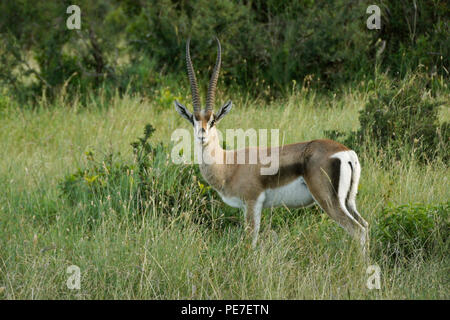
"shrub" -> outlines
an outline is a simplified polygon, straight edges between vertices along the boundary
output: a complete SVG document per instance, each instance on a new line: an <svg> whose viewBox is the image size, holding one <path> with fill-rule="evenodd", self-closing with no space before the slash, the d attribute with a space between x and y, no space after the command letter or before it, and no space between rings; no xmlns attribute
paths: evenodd
<svg viewBox="0 0 450 320"><path fill-rule="evenodd" d="M107 88L106 93L111 94L117 89L122 93L128 88L149 95L149 88L157 85L157 75L182 75L186 86L184 52L185 40L190 37L195 48L192 52L200 81L205 83L214 62L215 43L212 38L218 34L223 44L223 70L221 80L231 86L237 85L245 87L250 93L268 98L287 91L295 79L298 84L309 78L317 79L317 83L328 87L361 78L372 72L376 59L377 43L385 43L384 56L377 62L394 77L403 76L420 65L424 65L429 73L437 76L443 83L448 76L449 58L448 24L445 19L449 9L445 1L418 1L416 6L407 1L380 1L382 19L381 30L368 30L366 26L366 9L372 2L339 0L295 1L258 0L248 1L217 0L181 1L160 0L156 1L104 0L95 1L80 0L76 3L82 9L82 30L67 30L65 13L68 3L63 1L22 1L0 1L0 12L4 13L0 22L0 80L13 90L18 98L36 100L44 93L50 98L57 96L62 87L67 87L67 94L86 93L99 88Z"/></svg>
<svg viewBox="0 0 450 320"><path fill-rule="evenodd" d="M430 0L414 1L388 1L384 0L380 2L382 22L382 27L377 37L386 41L386 47L383 58L383 64L390 67L392 74L397 74L399 73L403 76L420 65L424 65L431 73L442 75L448 74L450 44L447 40L449 31L448 19L444 19L440 18L440 14L449 15L450 9L448 1L434 1Z"/></svg>
<svg viewBox="0 0 450 320"><path fill-rule="evenodd" d="M67 175L59 185L62 196L74 206L83 208L84 221L97 221L107 212L116 212L121 214L134 216L153 212L170 217L174 217L178 214L197 223L215 227L223 227L228 222L237 220L228 215L227 209L223 210L223 203L217 199L213 190L198 179L200 175L198 167L193 165L173 164L169 157L168 147L161 144L153 145L149 140L155 129L150 125L145 125L144 135L131 143L134 157L132 162L128 163L121 159L120 154L109 153L101 160L97 160L92 152L87 152L87 166L76 170L73 174Z"/></svg>
<svg viewBox="0 0 450 320"><path fill-rule="evenodd" d="M224 52L223 59L223 77L226 82L238 84L276 92L290 86L293 79L301 83L304 77L313 75L329 85L338 80L347 80L355 76L353 72L365 73L369 58L367 49L373 35L365 27L365 5L360 3L350 5L345 1L318 1L314 3L285 2L281 4L277 1L254 1L248 4L244 4L234 1L216 1L204 0L193 2L182 2L175 4L169 1L164 0L142 5L126 1L121 2L122 11L129 17L130 22L127 26L126 31L130 46L134 51L154 58L158 68L162 68L170 72L185 73L184 49L186 37L192 37L192 53L196 68L200 71L201 78L208 78L206 70L210 70L214 62L215 43L212 38L217 34L222 42ZM354 50L363 46L364 50Z"/></svg>
<svg viewBox="0 0 450 320"><path fill-rule="evenodd" d="M377 150L381 151L394 158L400 158L405 155L413 153L421 161L431 161L440 156L446 162L450 157L449 151L450 133L448 123L440 124L438 117L439 108L443 103L432 97L431 91L427 89L429 83L427 78L422 74L411 75L400 81L392 81L385 78L380 80L381 85L375 89L375 94L359 113L360 129L347 135L341 132L333 131L325 132L329 137L339 140L356 150L360 149L365 144L375 144Z"/></svg>
<svg viewBox="0 0 450 320"><path fill-rule="evenodd" d="M450 226L449 220L450 202L437 205L411 204L396 206L389 206L383 209L377 220L374 231L374 237L377 243L376 248L389 256L393 258L409 258L416 254L422 254L427 255L432 254L439 250L447 251Z"/></svg>

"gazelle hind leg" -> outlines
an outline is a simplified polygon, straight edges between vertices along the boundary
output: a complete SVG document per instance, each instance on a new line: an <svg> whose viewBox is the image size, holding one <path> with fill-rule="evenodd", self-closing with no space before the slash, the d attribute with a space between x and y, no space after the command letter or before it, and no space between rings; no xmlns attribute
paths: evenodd
<svg viewBox="0 0 450 320"><path fill-rule="evenodd" d="M360 215L356 208L356 206L355 197L350 195L346 202L348 211L352 214L352 215L361 225L364 229L365 233L364 234L364 240L361 241L363 248L363 250L364 256L366 251L369 247L368 246L369 242L367 241L369 236L369 225L365 219Z"/></svg>
<svg viewBox="0 0 450 320"><path fill-rule="evenodd" d="M366 227L367 223L359 214L356 210L355 200L357 189L357 184L359 181L359 173L357 169L359 165L352 164L356 155L353 151L349 151L348 153L341 155L340 162L339 175L332 175L339 178L333 185L338 185L338 190L333 193L337 199L337 204L332 207L336 211L342 211L343 215L350 220L355 222L362 230L358 235L354 235L359 240L364 252L365 248L367 232ZM348 200L352 200L348 203L352 205L347 206Z"/></svg>
<svg viewBox="0 0 450 320"><path fill-rule="evenodd" d="M350 214L345 205L345 199L349 191L351 174L349 166L347 170L342 170L343 166L340 165L334 167L329 169L328 172L322 169L320 174L313 177L305 177L305 180L312 195L315 200L326 213L354 238L361 244L364 253L365 250L366 238L366 229ZM334 161L339 161L339 164L342 162L339 158Z"/></svg>
<svg viewBox="0 0 450 320"><path fill-rule="evenodd" d="M339 159L340 163L338 175L332 175L336 178L337 176L339 181L335 181L334 185L338 185L337 193L335 193L338 200L340 209L349 217L354 219L362 228L361 234L359 239L364 253L366 249L366 242L368 234L368 224L361 216L356 209L356 203L355 201L361 170L358 158L354 151L351 150L346 152L336 154L333 158Z"/></svg>
<svg viewBox="0 0 450 320"><path fill-rule="evenodd" d="M346 206L348 210L358 222L362 225L367 229L368 225L367 221L360 215L356 208L356 198L359 182L361 172L361 168L359 162L357 158L356 153L353 152L351 157L353 158L349 165L351 167L352 173L351 186L347 198L346 202Z"/></svg>
<svg viewBox="0 0 450 320"><path fill-rule="evenodd" d="M347 203L347 208L348 210L352 215L363 227L367 229L368 227L368 223L359 213L356 208L356 205L355 200L351 201L352 200L348 200Z"/></svg>
<svg viewBox="0 0 450 320"><path fill-rule="evenodd" d="M319 191L319 194L313 195L315 199L324 211L355 239L359 242L364 252L366 245L366 239L367 233L365 228L350 214L346 208L342 206L338 198L334 195L331 196L331 200L328 195L321 195Z"/></svg>

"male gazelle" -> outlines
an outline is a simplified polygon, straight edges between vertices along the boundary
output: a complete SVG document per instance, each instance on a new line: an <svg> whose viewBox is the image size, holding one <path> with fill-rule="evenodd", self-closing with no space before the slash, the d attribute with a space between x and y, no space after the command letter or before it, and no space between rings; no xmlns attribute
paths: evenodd
<svg viewBox="0 0 450 320"><path fill-rule="evenodd" d="M262 208L281 206L294 208L308 206L316 202L328 215L342 226L348 233L359 241L364 251L368 229L368 224L357 211L355 201L361 169L356 153L339 143L329 140L314 140L265 149L266 154L276 152L278 156L278 171L272 175L261 175L262 163L250 164L241 164L225 159L235 159L242 155L247 160L251 148L236 150L225 150L220 146L216 125L232 108L231 101L226 102L217 113L213 112L214 99L221 62L221 47L217 38L218 51L216 62L208 88L205 108L201 108L197 82L190 55L188 39L186 46L186 60L193 101L193 114L176 100L175 107L178 113L192 124L194 128L195 142L202 151L203 160L200 164L200 170L203 177L220 195L225 203L231 206L244 209L246 224L253 237L252 246L256 245L260 225Z"/></svg>

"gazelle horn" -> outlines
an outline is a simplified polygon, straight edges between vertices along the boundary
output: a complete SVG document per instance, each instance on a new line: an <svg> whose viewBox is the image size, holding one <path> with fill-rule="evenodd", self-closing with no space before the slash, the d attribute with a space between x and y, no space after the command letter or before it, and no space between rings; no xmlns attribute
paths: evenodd
<svg viewBox="0 0 450 320"><path fill-rule="evenodd" d="M194 113L199 113L201 108L200 103L198 87L194 69L193 66L190 55L189 44L190 46L190 39L188 39L186 45L186 58L187 70L190 83L193 102L193 108Z"/></svg>
<svg viewBox="0 0 450 320"><path fill-rule="evenodd" d="M206 102L205 111L212 111L213 106L215 98L215 95L217 84L220 69L221 61L221 47L219 39L216 37L217 44L218 48L216 63L210 81L208 89Z"/></svg>

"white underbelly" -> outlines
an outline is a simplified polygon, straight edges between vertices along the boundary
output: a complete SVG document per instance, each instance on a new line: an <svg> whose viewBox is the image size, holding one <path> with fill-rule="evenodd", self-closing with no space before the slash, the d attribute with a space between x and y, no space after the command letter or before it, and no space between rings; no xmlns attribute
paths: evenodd
<svg viewBox="0 0 450 320"><path fill-rule="evenodd" d="M235 208L242 208L244 207L244 203L243 202L240 198L236 197L232 197L226 196L222 194L219 191L219 194L224 202L228 205Z"/></svg>
<svg viewBox="0 0 450 320"><path fill-rule="evenodd" d="M265 192L265 196L264 207L276 207L284 205L291 208L308 206L314 202L313 198L303 178L304 177L300 177L288 184L278 188L274 189L267 189Z"/></svg>

